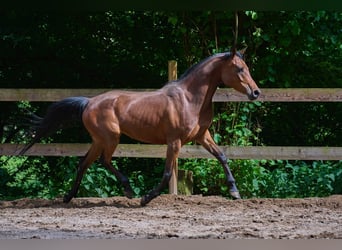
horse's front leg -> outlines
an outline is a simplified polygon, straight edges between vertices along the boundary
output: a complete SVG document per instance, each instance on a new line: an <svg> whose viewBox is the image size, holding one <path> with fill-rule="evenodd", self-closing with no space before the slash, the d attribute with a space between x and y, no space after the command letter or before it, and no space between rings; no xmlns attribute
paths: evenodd
<svg viewBox="0 0 342 250"><path fill-rule="evenodd" d="M177 158L181 147L181 144L180 140L178 140L168 144L167 151L167 156L166 160L165 167L162 179L160 183L156 188L152 190L146 195L142 197L141 202L141 206L144 206L150 202L151 200L160 195L161 191L168 186L168 184L171 178L173 169L176 163Z"/></svg>
<svg viewBox="0 0 342 250"><path fill-rule="evenodd" d="M213 155L219 160L223 167L226 176L230 194L234 199L241 199L240 195L235 183L235 180L228 165L226 156L225 155L222 151L217 145L212 138L208 130L206 130L206 131L202 137L196 140L199 143Z"/></svg>

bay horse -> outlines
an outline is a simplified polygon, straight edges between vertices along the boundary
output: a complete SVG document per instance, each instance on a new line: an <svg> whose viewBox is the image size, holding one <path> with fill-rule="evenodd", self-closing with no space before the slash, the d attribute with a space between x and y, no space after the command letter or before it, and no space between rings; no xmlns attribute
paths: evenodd
<svg viewBox="0 0 342 250"><path fill-rule="evenodd" d="M208 129L212 122L213 115L212 104L212 98L219 85L223 84L244 94L251 100L257 99L261 92L250 74L249 69L243 59L244 50L236 51L232 52L218 53L203 60L190 68L176 81L170 82L157 91L141 92L114 90L90 98L82 97L70 97L57 102L50 105L44 118L34 115L31 121L35 124L33 128L35 134L31 142L20 151L18 155L23 155L32 145L51 132L58 130L61 126L74 121L82 121L92 139L91 147L84 157L79 162L76 179L71 189L64 197L63 202L68 203L77 194L82 178L86 171L95 160L100 158L101 163L121 181L126 196L131 199L134 194L127 177L122 174L111 164L112 156L119 143L120 134L124 134L132 138L146 143L161 144L167 144L165 168L161 182L152 190L141 198L140 205L144 206L160 194L168 184L180 150L183 145L191 141L198 142L207 150L219 160L223 167L231 196L235 199L240 199L240 195L227 162L227 158L211 137Z"/></svg>

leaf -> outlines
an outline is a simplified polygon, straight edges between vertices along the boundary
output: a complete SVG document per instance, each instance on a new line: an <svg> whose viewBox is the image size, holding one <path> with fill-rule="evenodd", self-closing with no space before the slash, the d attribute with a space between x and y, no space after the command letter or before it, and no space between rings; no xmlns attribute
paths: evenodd
<svg viewBox="0 0 342 250"><path fill-rule="evenodd" d="M91 175L90 174L86 175L86 177L87 181L91 183L92 184L94 184L94 181Z"/></svg>
<svg viewBox="0 0 342 250"><path fill-rule="evenodd" d="M290 24L290 30L293 36L294 35L296 36L300 34L301 30L301 29L297 21L291 21Z"/></svg>
<svg viewBox="0 0 342 250"><path fill-rule="evenodd" d="M335 175L333 174L329 174L325 176L333 182L335 181Z"/></svg>
<svg viewBox="0 0 342 250"><path fill-rule="evenodd" d="M246 15L251 17L253 19L251 20L255 20L258 19L258 15L257 12L253 11L245 11L245 13Z"/></svg>
<svg viewBox="0 0 342 250"><path fill-rule="evenodd" d="M222 136L220 134L216 133L215 133L213 137L213 138L216 144L217 142L217 144L221 143L222 139Z"/></svg>
<svg viewBox="0 0 342 250"><path fill-rule="evenodd" d="M264 41L269 42L270 40L270 36L267 34L262 34L261 37Z"/></svg>
<svg viewBox="0 0 342 250"><path fill-rule="evenodd" d="M169 15L168 22L175 26L176 25L178 21L178 17L176 16L170 16Z"/></svg>

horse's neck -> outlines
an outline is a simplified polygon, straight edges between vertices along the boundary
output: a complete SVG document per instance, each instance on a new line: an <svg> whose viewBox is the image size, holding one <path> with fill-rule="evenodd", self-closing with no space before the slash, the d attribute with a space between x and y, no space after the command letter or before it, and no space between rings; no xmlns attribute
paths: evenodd
<svg viewBox="0 0 342 250"><path fill-rule="evenodd" d="M205 65L200 69L198 69L190 75L185 78L182 84L184 89L186 90L188 99L191 104L202 110L202 109L211 108L212 104L212 99L219 84L221 80L220 75L219 65L217 65L220 62L216 62L215 66L214 63Z"/></svg>

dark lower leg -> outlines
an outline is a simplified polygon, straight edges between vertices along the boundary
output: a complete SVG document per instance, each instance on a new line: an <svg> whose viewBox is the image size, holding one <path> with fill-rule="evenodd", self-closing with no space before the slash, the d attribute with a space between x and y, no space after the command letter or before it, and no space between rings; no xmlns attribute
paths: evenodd
<svg viewBox="0 0 342 250"><path fill-rule="evenodd" d="M122 183L124 189L124 193L127 198L133 198L134 194L129 182L129 179L113 166L109 160L109 162L105 160L103 156L101 156L101 159L100 159L102 163L109 171L113 173L118 180Z"/></svg>
<svg viewBox="0 0 342 250"><path fill-rule="evenodd" d="M99 155L100 150L99 146L98 148L95 144L92 144L92 145L85 157L81 158L77 169L77 174L76 179L71 189L64 197L63 201L64 203L68 203L74 196L75 198L84 174L88 168L95 160Z"/></svg>
<svg viewBox="0 0 342 250"><path fill-rule="evenodd" d="M87 168L87 166L83 165L84 159L83 157L80 161L79 165L77 169L77 174L76 179L70 191L64 196L63 201L65 203L71 202L70 201L74 196L75 198L77 193L81 182L84 174Z"/></svg>
<svg viewBox="0 0 342 250"><path fill-rule="evenodd" d="M124 193L126 197L130 199L134 197L134 193L132 188L129 182L129 179L118 171L113 167L116 171L112 171L115 175L117 179L119 179L122 184L124 189Z"/></svg>
<svg viewBox="0 0 342 250"><path fill-rule="evenodd" d="M126 176L122 175L119 171L119 174L120 175L116 176L121 182L124 188L124 193L126 197L130 199L134 197L134 193L132 188L129 182L129 180Z"/></svg>
<svg viewBox="0 0 342 250"><path fill-rule="evenodd" d="M227 183L229 188L230 195L235 199L241 199L239 192L236 186L235 180L228 165L227 160L224 154L221 154L215 157L220 161L220 162L222 165L227 179Z"/></svg>
<svg viewBox="0 0 342 250"><path fill-rule="evenodd" d="M239 199L241 198L238 190L235 183L235 180L232 174L228 165L227 159L223 152L221 150L216 144L212 138L208 130L204 133L203 137L198 139L198 142L202 144L202 146L208 150L211 154L215 156L218 161L222 164L226 177L227 182L229 189L230 195L235 199Z"/></svg>
<svg viewBox="0 0 342 250"><path fill-rule="evenodd" d="M144 206L150 202L151 200L160 195L161 191L168 186L168 184L171 178L172 173L170 172L165 172L162 179L160 184L154 189L152 190L146 195L141 198L141 206Z"/></svg>
<svg viewBox="0 0 342 250"><path fill-rule="evenodd" d="M159 196L162 190L167 187L172 175L172 171L176 163L176 159L177 159L180 148L181 148L181 143L179 139L168 144L166 159L164 174L160 183L156 188L152 190L146 195L142 197L141 202L141 206L145 206L147 204L153 199L158 196Z"/></svg>

